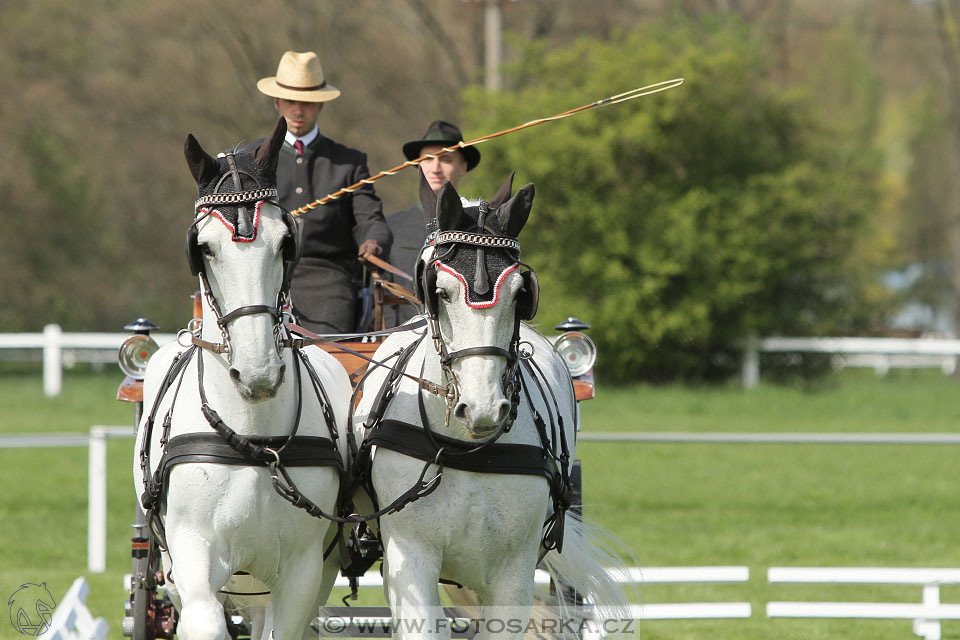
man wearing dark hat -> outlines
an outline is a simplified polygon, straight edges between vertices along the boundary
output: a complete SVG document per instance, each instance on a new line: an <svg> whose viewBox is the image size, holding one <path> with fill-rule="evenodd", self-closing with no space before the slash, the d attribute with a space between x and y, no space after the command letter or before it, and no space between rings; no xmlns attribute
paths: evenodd
<svg viewBox="0 0 960 640"><path fill-rule="evenodd" d="M428 183L436 194L447 180L455 187L466 173L476 167L480 160L480 153L474 146L468 146L440 154L441 150L454 146L464 140L459 128L449 122L438 120L430 124L422 139L406 142L401 149L409 161L427 154L439 154L435 157L425 159L419 165ZM394 239L390 263L413 275L416 261L425 243L427 234L424 213L420 203L389 215L387 221ZM393 305L385 310L385 317L388 325L399 325L414 316L417 311L410 305Z"/></svg>
<svg viewBox="0 0 960 640"><path fill-rule="evenodd" d="M355 330L355 314L360 272L357 256L367 253L383 256L389 251L392 237L383 215L381 202L372 185L365 184L353 192L302 214L303 232L302 258L292 275L291 296L295 313L300 323L307 328L320 333L349 333ZM276 76L261 79L257 85L259 92L274 98L274 106L287 122L286 142L280 153L277 171L277 184L281 205L289 210L294 210L345 187L370 177L365 154L334 141L319 132L317 118L325 103L339 97L340 91L325 81L319 60L314 52L299 53L288 51L281 57Z"/></svg>

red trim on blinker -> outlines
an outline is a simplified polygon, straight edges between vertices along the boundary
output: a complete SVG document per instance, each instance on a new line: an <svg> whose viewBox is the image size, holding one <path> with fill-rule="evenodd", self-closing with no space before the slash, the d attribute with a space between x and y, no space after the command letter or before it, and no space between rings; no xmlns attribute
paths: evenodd
<svg viewBox="0 0 960 640"><path fill-rule="evenodd" d="M510 267L504 270L498 278L494 286L494 295L492 300L488 302L471 303L469 297L470 288L465 278L459 272L437 260L434 261L435 266L458 278L464 286L465 303L472 308L490 308L494 306L498 303L501 285L508 274L514 271L519 267L519 263L516 263Z"/></svg>
<svg viewBox="0 0 960 640"><path fill-rule="evenodd" d="M237 237L235 226L229 220L225 219L222 213L217 209L210 210L206 208L200 209L201 213L208 213L221 221L231 232L233 241L238 242L253 242L257 237L261 212L261 208L265 201L262 200L257 202L255 215L253 221L254 231L251 238L247 238Z"/></svg>

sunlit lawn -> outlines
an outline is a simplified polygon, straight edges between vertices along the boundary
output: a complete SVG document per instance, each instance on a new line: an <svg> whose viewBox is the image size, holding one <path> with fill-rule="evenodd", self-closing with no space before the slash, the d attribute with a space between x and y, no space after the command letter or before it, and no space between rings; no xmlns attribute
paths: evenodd
<svg viewBox="0 0 960 640"><path fill-rule="evenodd" d="M578 450L584 465L585 514L623 539L642 565L748 565L752 576L746 585L648 586L640 592L645 601L751 601L755 612L750 620L670 621L644 623L640 633L648 638L912 638L909 621L767 620L763 608L767 600L883 600L920 602L920 588L799 586L766 584L765 568L779 565L960 567L960 449L948 446L625 444L583 442ZM935 371L895 372L882 379L867 371L849 371L809 390L764 385L747 392L735 387L634 386L616 389L599 383L597 398L582 406L585 431L960 431L953 417L960 415L959 383ZM25 582L45 582L58 600L76 576L85 575L91 584L90 608L111 623L111 637L118 638L124 595L121 578L129 569L129 526L134 502L130 471L133 440L112 440L109 445L109 507L108 572L97 576L86 572L86 449L0 449L0 596L7 597ZM113 400L120 373L67 372L61 397L44 399L39 372L25 369L0 374L0 433L87 431L92 424L130 424L133 408ZM0 619L0 638L23 637ZM945 637L959 637L960 624L945 622ZM943 589L944 602L957 602L960 591Z"/></svg>

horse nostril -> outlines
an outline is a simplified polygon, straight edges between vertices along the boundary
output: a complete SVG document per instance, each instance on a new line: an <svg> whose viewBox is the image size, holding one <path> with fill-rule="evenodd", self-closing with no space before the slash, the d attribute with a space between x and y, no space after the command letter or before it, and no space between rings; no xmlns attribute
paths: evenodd
<svg viewBox="0 0 960 640"><path fill-rule="evenodd" d="M229 373L231 380L235 383L239 383L241 379L241 375L239 371L235 368L230 368Z"/></svg>
<svg viewBox="0 0 960 640"><path fill-rule="evenodd" d="M454 416L459 419L469 424L469 409L465 403L459 402L454 409Z"/></svg>
<svg viewBox="0 0 960 640"><path fill-rule="evenodd" d="M277 384L278 386L283 383L285 375L286 365L285 363L282 363L279 368L277 380Z"/></svg>

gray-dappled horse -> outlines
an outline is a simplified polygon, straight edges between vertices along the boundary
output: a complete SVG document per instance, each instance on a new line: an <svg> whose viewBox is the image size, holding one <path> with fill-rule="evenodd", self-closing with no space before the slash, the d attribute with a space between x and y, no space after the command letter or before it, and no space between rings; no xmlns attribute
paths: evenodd
<svg viewBox="0 0 960 640"><path fill-rule="evenodd" d="M400 499L409 488L434 477L430 493L379 520L379 533L384 549L384 580L398 638L448 637L437 586L441 577L476 591L486 617L527 620L534 597L534 572L540 560L580 593L598 604L620 605L624 595L600 564L614 561L586 539L581 522L566 511L571 499L569 464L575 454L577 410L570 374L547 340L525 322L535 314L539 295L535 273L520 261L517 237L530 214L535 188L529 183L511 197L512 175L490 202L463 202L449 182L435 195L421 179L421 196L430 234L418 266L419 295L425 304L425 326L389 336L374 357L386 364L368 373L354 418L354 437L360 443L360 468L366 467L366 486L378 508ZM484 628L477 637L517 638L524 630Z"/></svg>
<svg viewBox="0 0 960 640"><path fill-rule="evenodd" d="M227 636L222 593L247 589L251 577L269 593L273 611L262 634L280 640L301 638L325 596L332 577L323 575L324 539L330 523L294 507L276 490L290 482L324 510L333 511L345 462L338 446L339 434L346 430L351 382L334 358L315 348L298 349L281 324L290 271L298 258L297 222L277 204L275 170L286 127L283 118L256 151L229 151L213 159L190 134L184 152L200 192L187 240L187 257L204 293L202 321L152 357L144 381L144 408L134 469L136 492L163 549L163 564L180 617L177 635L187 640L224 640Z"/></svg>

